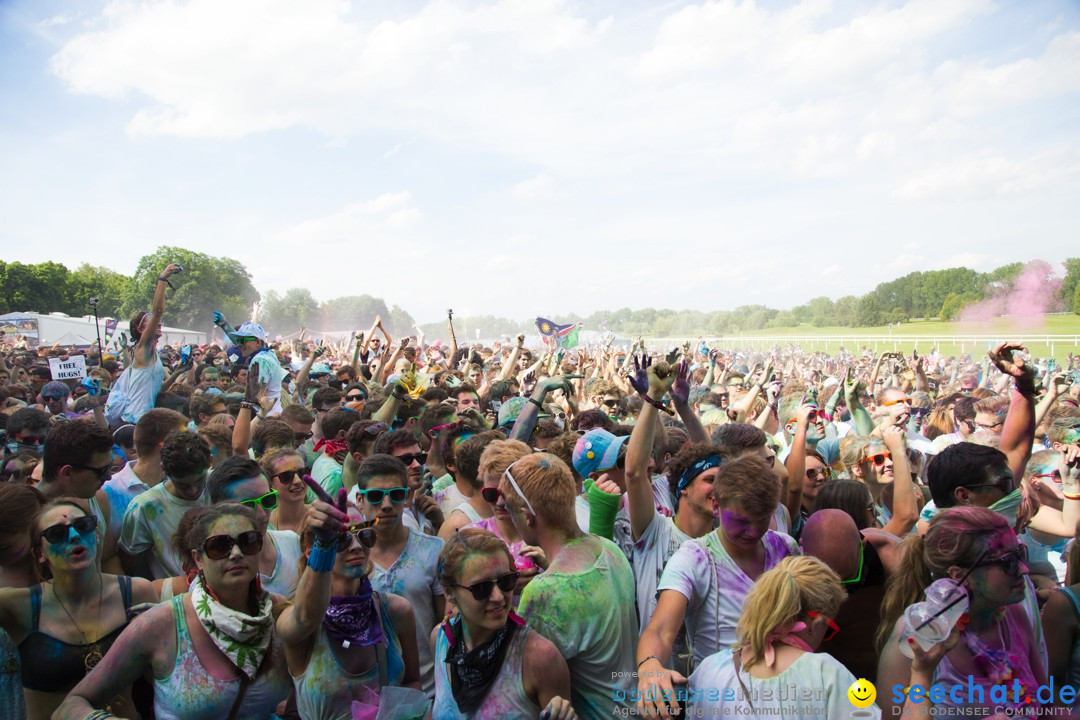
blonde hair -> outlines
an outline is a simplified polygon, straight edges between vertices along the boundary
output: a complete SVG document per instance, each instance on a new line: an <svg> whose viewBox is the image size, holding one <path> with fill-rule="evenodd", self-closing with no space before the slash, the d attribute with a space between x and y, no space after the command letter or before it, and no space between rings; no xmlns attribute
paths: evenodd
<svg viewBox="0 0 1080 720"><path fill-rule="evenodd" d="M532 448L523 442L516 440L495 440L488 444L481 456L478 468L478 477L489 474L501 475L510 465L533 452Z"/></svg>
<svg viewBox="0 0 1080 720"><path fill-rule="evenodd" d="M830 617L834 616L847 596L839 576L821 560L810 556L793 556L785 558L757 579L744 601L736 632L739 643L751 650L751 656L744 664L749 669L764 658L766 644L770 635L779 629L788 627L811 611Z"/></svg>
<svg viewBox="0 0 1080 720"><path fill-rule="evenodd" d="M548 525L559 528L567 532L573 532L577 527L574 505L576 494L576 485L569 469L563 461L550 453L534 453L523 458L509 468L517 484L538 516L543 518ZM507 479L503 477L500 488L507 504L517 510L525 506L525 502Z"/></svg>

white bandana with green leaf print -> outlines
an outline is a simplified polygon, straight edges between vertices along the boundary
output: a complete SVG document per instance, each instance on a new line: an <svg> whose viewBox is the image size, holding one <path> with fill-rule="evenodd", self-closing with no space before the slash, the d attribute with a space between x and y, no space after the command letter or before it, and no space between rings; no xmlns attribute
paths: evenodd
<svg viewBox="0 0 1080 720"><path fill-rule="evenodd" d="M229 608L214 598L204 585L201 573L190 586L191 599L198 619L214 643L236 666L248 679L253 679L268 651L272 635L273 617L271 612L272 602L269 592L263 591L257 599L259 614L253 617Z"/></svg>

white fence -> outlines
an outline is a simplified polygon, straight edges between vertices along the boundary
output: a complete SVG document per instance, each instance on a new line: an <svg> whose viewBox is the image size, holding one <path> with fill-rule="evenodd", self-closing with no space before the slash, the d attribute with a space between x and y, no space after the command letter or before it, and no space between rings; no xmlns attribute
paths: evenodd
<svg viewBox="0 0 1080 720"><path fill-rule="evenodd" d="M1058 347L1067 353L1080 347L1080 335L1010 333L1006 335L915 335L887 334L817 335L731 336L703 338L707 346L717 348L756 350L764 351L777 346L797 345L808 351L822 350L839 344L849 350L857 350L865 346L877 347L891 347L897 350L915 347L928 349L932 346L947 344L960 347L960 353L977 352L987 350L1006 340L1018 341L1030 345L1040 344L1049 347L1051 355L1055 355ZM664 338L647 341L650 346L661 346L680 345L688 340L696 344L699 338Z"/></svg>

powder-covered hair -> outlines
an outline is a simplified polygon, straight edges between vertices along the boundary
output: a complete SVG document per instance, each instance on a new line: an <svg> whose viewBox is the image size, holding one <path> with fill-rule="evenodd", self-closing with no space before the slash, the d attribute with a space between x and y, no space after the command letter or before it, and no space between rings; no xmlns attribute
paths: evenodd
<svg viewBox="0 0 1080 720"><path fill-rule="evenodd" d="M515 562L505 542L489 531L479 528L466 527L459 530L445 543L439 555L438 566L440 581L444 588L450 588L460 583L462 569L469 556L477 554L491 555L502 554L507 558L511 572L515 569Z"/></svg>
<svg viewBox="0 0 1080 720"><path fill-rule="evenodd" d="M926 587L934 580L946 577L949 566L970 567L989 546L991 537L1001 532L1015 537L1006 519L1001 515L987 508L964 506L940 511L930 522L926 535L911 534L907 536L900 545L900 559L897 573L889 579L882 607L880 624L876 636L876 648L880 653L893 630L894 626L906 607L919 600Z"/></svg>
<svg viewBox="0 0 1080 720"><path fill-rule="evenodd" d="M744 663L747 670L764 659L767 638L775 631L786 629L799 620L808 622L807 612L816 612L832 618L847 597L839 576L821 560L811 556L791 556L784 559L759 577L744 600L736 631L738 642L751 650L751 657Z"/></svg>
<svg viewBox="0 0 1080 720"><path fill-rule="evenodd" d="M714 484L713 495L721 508L739 507L750 516L761 517L772 513L780 502L780 485L771 465L763 458L757 455L748 455L720 464Z"/></svg>

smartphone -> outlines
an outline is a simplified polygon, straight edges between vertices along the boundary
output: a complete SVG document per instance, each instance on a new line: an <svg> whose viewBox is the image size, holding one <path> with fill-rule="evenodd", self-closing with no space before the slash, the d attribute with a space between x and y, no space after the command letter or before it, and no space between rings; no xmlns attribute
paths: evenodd
<svg viewBox="0 0 1080 720"><path fill-rule="evenodd" d="M181 364L187 364L189 360L191 351L191 345L186 345L181 348L180 354L180 358Z"/></svg>
<svg viewBox="0 0 1080 720"><path fill-rule="evenodd" d="M317 339L316 341L316 345L318 346L322 346L323 344L323 340L321 339Z"/></svg>

